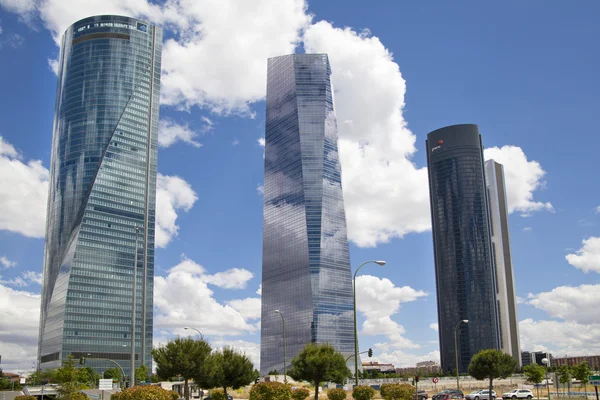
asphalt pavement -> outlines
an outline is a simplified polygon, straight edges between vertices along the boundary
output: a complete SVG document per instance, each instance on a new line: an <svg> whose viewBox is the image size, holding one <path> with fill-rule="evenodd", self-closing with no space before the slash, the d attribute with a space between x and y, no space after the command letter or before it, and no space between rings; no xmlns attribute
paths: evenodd
<svg viewBox="0 0 600 400"><path fill-rule="evenodd" d="M22 393L21 391L1 391L0 394L0 400L12 400L16 397L23 394Z"/></svg>

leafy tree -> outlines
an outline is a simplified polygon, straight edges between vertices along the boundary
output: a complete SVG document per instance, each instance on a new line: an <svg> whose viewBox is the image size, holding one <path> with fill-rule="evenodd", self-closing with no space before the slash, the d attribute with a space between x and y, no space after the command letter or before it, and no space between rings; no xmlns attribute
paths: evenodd
<svg viewBox="0 0 600 400"><path fill-rule="evenodd" d="M249 358L244 354L229 346L225 346L222 350L215 351L207 357L202 370L198 370L198 373L194 377L195 382L199 383L200 386L208 388L222 388L226 399L227 397L227 388L231 386L234 390L249 384L255 380L255 370L253 365Z"/></svg>
<svg viewBox="0 0 600 400"><path fill-rule="evenodd" d="M164 389L158 386L135 386L135 387L123 390L122 392L116 393L111 396L111 400L145 400L149 399L156 400L175 400L179 398L179 396L176 392L172 392Z"/></svg>
<svg viewBox="0 0 600 400"><path fill-rule="evenodd" d="M572 377L572 372L571 368L567 365L562 365L558 368L557 375L558 373L559 382L562 384L567 386L569 394L570 392L570 385ZM563 388L563 394L564 392L564 386Z"/></svg>
<svg viewBox="0 0 600 400"><path fill-rule="evenodd" d="M114 367L112 368L108 368L108 369L104 371L103 375L104 379L116 379L120 381L121 379L121 371L118 367Z"/></svg>
<svg viewBox="0 0 600 400"><path fill-rule="evenodd" d="M181 375L184 380L184 396L186 400L190 399L189 383L189 379L194 378L204 367L204 363L211 351L211 348L205 340L195 340L191 338L179 338L169 341L166 346L159 347L152 350L152 354L157 366L156 372L159 378L167 380L177 375Z"/></svg>
<svg viewBox="0 0 600 400"><path fill-rule="evenodd" d="M76 360L70 355L63 363L62 367L56 369L54 376L54 381L60 385L56 388L61 398L70 398L71 394L78 392L86 387L86 385L78 380L83 378L81 373L78 373L78 370L75 366Z"/></svg>
<svg viewBox="0 0 600 400"><path fill-rule="evenodd" d="M587 362L588 361L584 361L579 364L573 367L573 376L582 383L584 384L584 391L586 394L586 399L587 397L587 387L588 379L591 374L591 370Z"/></svg>
<svg viewBox="0 0 600 400"><path fill-rule="evenodd" d="M328 381L342 384L346 378L351 376L351 371L347 368L344 356L327 343L323 344L310 343L306 345L302 351L292 360L291 369L288 373L294 380L305 380L314 383L315 387L315 395L314 399L318 400L318 388L321 382Z"/></svg>
<svg viewBox="0 0 600 400"><path fill-rule="evenodd" d="M137 382L146 382L150 379L148 377L149 373L148 369L146 365L141 365L140 367L135 370L135 377Z"/></svg>
<svg viewBox="0 0 600 400"><path fill-rule="evenodd" d="M153 374L152 373L151 378L152 383L159 383L160 381L160 379L157 374Z"/></svg>
<svg viewBox="0 0 600 400"><path fill-rule="evenodd" d="M279 375L279 372L276 370L272 370L268 372L268 375Z"/></svg>
<svg viewBox="0 0 600 400"><path fill-rule="evenodd" d="M546 371L545 368L537 364L531 364L523 367L523 372L526 377L528 382L535 384L537 388L537 396L539 400L539 383L541 383L545 376Z"/></svg>
<svg viewBox="0 0 600 400"><path fill-rule="evenodd" d="M468 370L469 374L476 379L479 380L489 379L489 393L492 393L493 387L493 380L497 378L506 378L511 376L517 364L516 360L511 356L499 350L490 349L480 351L473 356L469 365Z"/></svg>
<svg viewBox="0 0 600 400"><path fill-rule="evenodd" d="M14 400L36 400L38 399L34 396L28 395L19 395L14 398Z"/></svg>
<svg viewBox="0 0 600 400"><path fill-rule="evenodd" d="M77 369L76 378L79 383L84 384L91 386L94 386L95 382L99 380L99 375L90 367L82 367Z"/></svg>

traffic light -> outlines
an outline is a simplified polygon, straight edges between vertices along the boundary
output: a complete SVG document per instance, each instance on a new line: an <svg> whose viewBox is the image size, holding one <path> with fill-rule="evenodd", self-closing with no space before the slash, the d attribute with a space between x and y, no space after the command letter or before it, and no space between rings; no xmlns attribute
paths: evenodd
<svg viewBox="0 0 600 400"><path fill-rule="evenodd" d="M415 377L415 382L418 383L419 381L419 377L417 374Z"/></svg>
<svg viewBox="0 0 600 400"><path fill-rule="evenodd" d="M80 365L84 365L85 363L85 357L81 357L80 360Z"/></svg>
<svg viewBox="0 0 600 400"><path fill-rule="evenodd" d="M368 357L372 357L373 353L373 351L370 347L368 351Z"/></svg>

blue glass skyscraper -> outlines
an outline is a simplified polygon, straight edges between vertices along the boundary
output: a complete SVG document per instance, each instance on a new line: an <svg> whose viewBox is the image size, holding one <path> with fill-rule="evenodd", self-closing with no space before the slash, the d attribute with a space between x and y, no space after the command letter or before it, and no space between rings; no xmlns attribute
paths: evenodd
<svg viewBox="0 0 600 400"><path fill-rule="evenodd" d="M89 365L100 371L115 365L108 362L93 360L102 358L117 361L129 375L131 347L134 260L137 252L137 278L135 339L137 366L143 362L151 370L152 326L157 144L162 30L146 22L122 16L95 16L75 22L63 35L59 63L51 162L38 355L39 366L43 369L58 367L69 355L89 358ZM136 227L139 227L139 244L136 250Z"/></svg>
<svg viewBox="0 0 600 400"><path fill-rule="evenodd" d="M331 72L327 54L294 54L268 59L265 152L261 344L261 373L265 374L273 369L283 373L283 321L275 310L279 310L285 319L287 359L287 366L308 342L329 343L337 350L349 355L354 352L352 282L337 142L338 138L330 78Z"/></svg>

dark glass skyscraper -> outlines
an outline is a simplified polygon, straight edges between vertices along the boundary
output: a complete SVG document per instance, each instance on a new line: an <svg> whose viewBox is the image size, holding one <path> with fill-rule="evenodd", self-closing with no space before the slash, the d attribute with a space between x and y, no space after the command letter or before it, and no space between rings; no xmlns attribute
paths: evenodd
<svg viewBox="0 0 600 400"><path fill-rule="evenodd" d="M137 366L143 361L151 369L152 327L157 143L162 31L146 22L122 16L94 16L77 22L67 29L63 37L59 63L51 162L38 355L40 368L55 368L70 355L90 357L89 365L100 371L115 365L92 358L112 359L119 362L128 374L131 350L133 259L137 250L137 285L136 352ZM136 251L136 227L140 228L139 245ZM142 308L142 294L145 290L147 303Z"/></svg>
<svg viewBox="0 0 600 400"><path fill-rule="evenodd" d="M274 370L283 371L283 342L282 319L274 310L279 310L285 319L288 364L308 342L330 343L339 351L349 355L354 351L352 282L341 181L341 171L338 153L337 124L333 105L330 78L331 72L327 54L294 54L268 59L265 151L261 348L261 374Z"/></svg>
<svg viewBox="0 0 600 400"><path fill-rule="evenodd" d="M437 293L441 361L443 370L446 374L456 368L455 332L458 340L458 368L460 372L466 372L472 356L481 349L500 349L499 323L496 299L496 277L492 251L490 219L484 168L482 144L477 125L455 125L436 130L428 134L426 145L427 152ZM468 324L459 322L468 319Z"/></svg>

